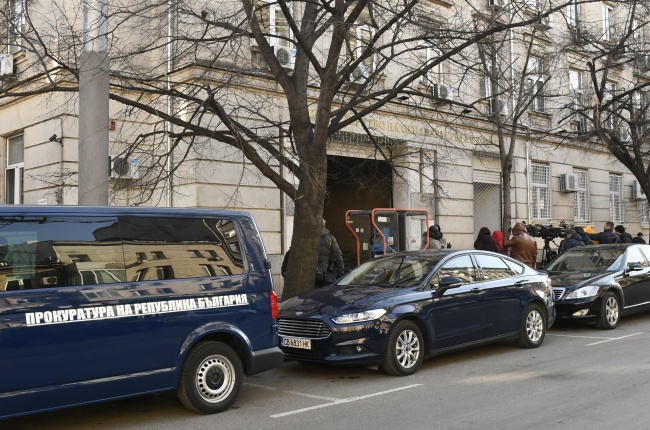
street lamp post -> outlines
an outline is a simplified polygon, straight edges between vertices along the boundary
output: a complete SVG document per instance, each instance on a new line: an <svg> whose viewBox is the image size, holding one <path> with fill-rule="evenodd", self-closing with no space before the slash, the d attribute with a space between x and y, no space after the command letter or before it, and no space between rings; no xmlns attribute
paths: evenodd
<svg viewBox="0 0 650 430"><path fill-rule="evenodd" d="M109 77L107 0L83 0L83 46L80 59L79 78L79 135L78 202L82 205L108 205L108 179L109 175L108 146L109 90Z"/></svg>

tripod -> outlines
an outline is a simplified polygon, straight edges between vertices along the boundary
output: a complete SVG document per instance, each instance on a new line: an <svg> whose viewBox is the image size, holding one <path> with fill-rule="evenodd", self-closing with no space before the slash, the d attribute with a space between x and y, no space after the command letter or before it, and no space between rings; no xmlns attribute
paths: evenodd
<svg viewBox="0 0 650 430"><path fill-rule="evenodd" d="M561 250L564 244L564 240L561 241L559 245L555 243L555 237L544 237L544 246L542 250L542 255L540 268L546 267L545 266L558 255L558 252L551 250L550 245L551 242L558 247L558 251Z"/></svg>

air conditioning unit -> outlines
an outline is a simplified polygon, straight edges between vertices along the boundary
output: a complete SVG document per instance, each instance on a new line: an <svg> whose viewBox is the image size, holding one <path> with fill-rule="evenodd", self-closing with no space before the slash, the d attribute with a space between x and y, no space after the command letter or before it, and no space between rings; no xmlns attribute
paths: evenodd
<svg viewBox="0 0 650 430"><path fill-rule="evenodd" d="M577 175L569 173L565 173L560 175L560 192L568 193L569 192L577 192Z"/></svg>
<svg viewBox="0 0 650 430"><path fill-rule="evenodd" d="M488 6L494 9L499 9L503 8L507 5L508 1L509 0L488 0Z"/></svg>
<svg viewBox="0 0 650 430"><path fill-rule="evenodd" d="M286 69L293 69L295 61L295 50L290 49L286 47L282 47L274 46L276 57L281 66Z"/></svg>
<svg viewBox="0 0 650 430"><path fill-rule="evenodd" d="M253 37L249 37L250 46L251 50L258 50L259 48L257 40Z"/></svg>
<svg viewBox="0 0 650 430"><path fill-rule="evenodd" d="M576 124L576 130L579 136L580 135L585 135L589 134L590 130L591 130L590 125L587 119L583 117L581 117Z"/></svg>
<svg viewBox="0 0 650 430"><path fill-rule="evenodd" d="M491 101L489 106L490 110L489 114L493 114L497 113L497 106L501 115L507 115L508 113L508 99L499 98L495 99L493 98L489 100Z"/></svg>
<svg viewBox="0 0 650 430"><path fill-rule="evenodd" d="M431 90L432 96L438 99L450 100L453 94L453 87L441 82L442 83L435 83L431 86ZM441 100L437 100L438 103Z"/></svg>
<svg viewBox="0 0 650 430"><path fill-rule="evenodd" d="M110 178L132 180L140 178L139 161L138 157L130 157L111 155L109 158L109 168Z"/></svg>
<svg viewBox="0 0 650 430"><path fill-rule="evenodd" d="M10 76L14 74L14 69L13 54L0 54L0 76Z"/></svg>
<svg viewBox="0 0 650 430"><path fill-rule="evenodd" d="M646 195L645 193L642 189L640 184L638 180L635 180L632 184L632 196L631 194L632 199L639 200L646 200Z"/></svg>

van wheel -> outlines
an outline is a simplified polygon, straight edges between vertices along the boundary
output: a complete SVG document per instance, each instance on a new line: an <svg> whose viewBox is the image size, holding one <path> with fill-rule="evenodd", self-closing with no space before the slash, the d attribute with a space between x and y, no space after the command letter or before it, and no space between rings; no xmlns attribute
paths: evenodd
<svg viewBox="0 0 650 430"><path fill-rule="evenodd" d="M189 353L183 364L177 394L183 405L194 412L206 414L217 413L227 410L237 398L243 382L243 368L240 358L232 348L225 344L218 342L207 342L196 345Z"/></svg>

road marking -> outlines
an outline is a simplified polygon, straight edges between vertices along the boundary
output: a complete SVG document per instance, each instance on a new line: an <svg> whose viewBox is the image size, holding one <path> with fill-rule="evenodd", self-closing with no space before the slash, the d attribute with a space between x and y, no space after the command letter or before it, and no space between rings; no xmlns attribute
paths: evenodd
<svg viewBox="0 0 650 430"><path fill-rule="evenodd" d="M615 338L610 338L606 340L601 341L585 345L587 346L591 346L596 345L607 342L611 341L618 340L642 334L642 332L637 332L639 333L636 333L628 335Z"/></svg>
<svg viewBox="0 0 650 430"><path fill-rule="evenodd" d="M343 399L322 396L305 393L290 391L282 390L284 392L310 398L335 402L340 401ZM266 389L272 391L278 391L280 390L276 387L247 383L243 383L245 385L257 388Z"/></svg>
<svg viewBox="0 0 650 430"><path fill-rule="evenodd" d="M570 335L564 335L551 333L547 333L548 336L568 337L572 338L576 338L595 339L612 339L608 337L598 336L590 336Z"/></svg>
<svg viewBox="0 0 650 430"><path fill-rule="evenodd" d="M591 346L612 341L619 340L629 337L638 335L644 333L642 332L632 334L613 338L601 336L590 336L570 335L566 335L550 333L546 334L550 336L565 337L575 338L588 339L602 339L599 341L584 345L587 346Z"/></svg>
<svg viewBox="0 0 650 430"><path fill-rule="evenodd" d="M359 396L343 399L338 399L328 403L286 412L269 416L272 418L278 418L309 411L324 408L341 404L353 402L394 392L412 388L424 385L422 384L414 384L412 385L406 386L384 391L373 393L367 395Z"/></svg>

